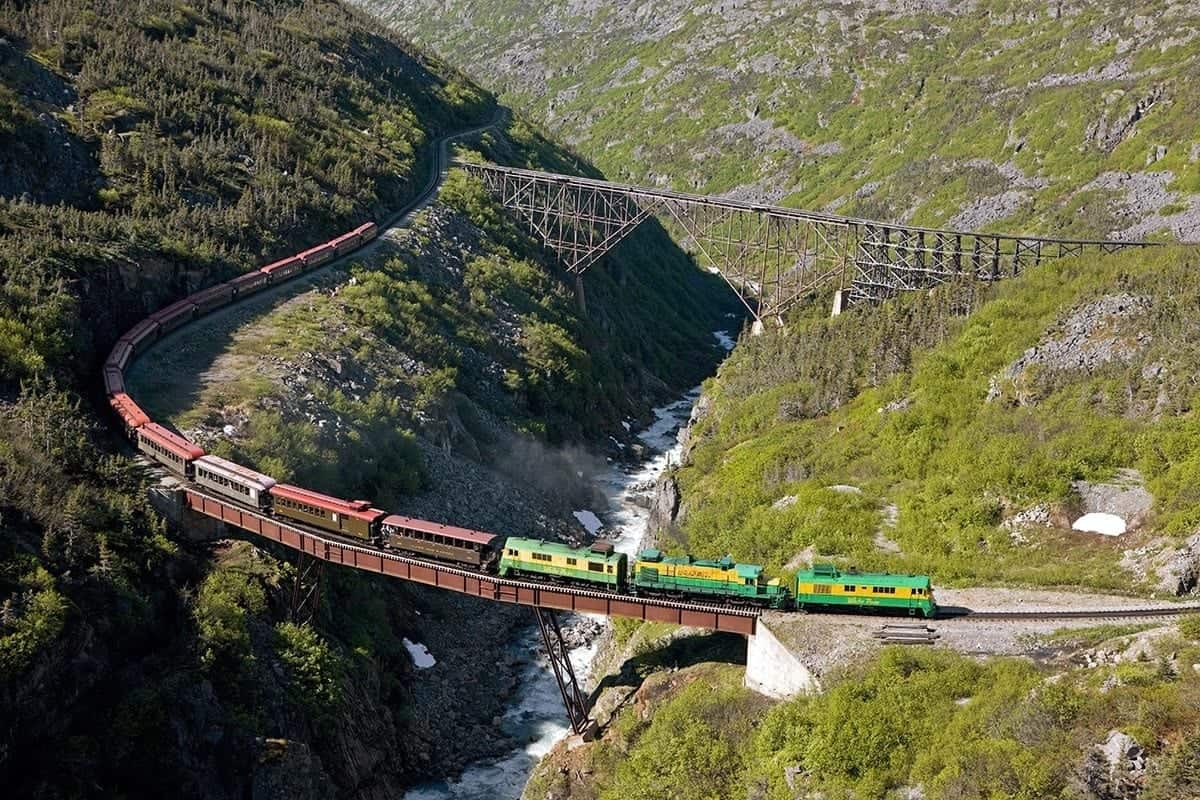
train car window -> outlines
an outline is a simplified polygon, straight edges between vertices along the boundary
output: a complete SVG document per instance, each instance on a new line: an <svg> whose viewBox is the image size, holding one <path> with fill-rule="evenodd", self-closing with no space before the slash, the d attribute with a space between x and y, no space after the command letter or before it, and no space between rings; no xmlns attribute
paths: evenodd
<svg viewBox="0 0 1200 800"><path fill-rule="evenodd" d="M532 556L533 560L548 562L552 560L552 558L549 554L539 553L533 553Z"/></svg>
<svg viewBox="0 0 1200 800"><path fill-rule="evenodd" d="M513 549L508 549L508 555L511 556L517 556L518 554L517 550Z"/></svg>
<svg viewBox="0 0 1200 800"><path fill-rule="evenodd" d="M607 572L610 574L614 573L613 572L613 568L611 565L607 567Z"/></svg>
<svg viewBox="0 0 1200 800"><path fill-rule="evenodd" d="M604 572L604 566L605 565L593 562L588 562L588 570L596 572Z"/></svg>
<svg viewBox="0 0 1200 800"><path fill-rule="evenodd" d="M844 593L855 593L855 585L846 585L842 587Z"/></svg>
<svg viewBox="0 0 1200 800"><path fill-rule="evenodd" d="M576 566L577 564L577 559L573 558L567 558L565 563L569 566Z"/></svg>

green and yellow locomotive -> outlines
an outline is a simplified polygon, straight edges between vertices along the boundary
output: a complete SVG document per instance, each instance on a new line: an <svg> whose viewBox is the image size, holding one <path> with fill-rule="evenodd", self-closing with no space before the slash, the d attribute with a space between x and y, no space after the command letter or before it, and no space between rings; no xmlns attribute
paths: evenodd
<svg viewBox="0 0 1200 800"><path fill-rule="evenodd" d="M691 595L722 599L732 603L777 608L782 608L788 603L789 591L777 580L765 578L763 566L737 563L729 556L716 560L699 560L689 556L666 556L658 549L646 549L639 554L631 581L637 593L652 595L661 594L671 597L679 597Z"/></svg>
<svg viewBox="0 0 1200 800"><path fill-rule="evenodd" d="M521 576L547 576L568 582L590 584L603 588L625 589L626 584L627 558L625 554L615 552L611 543L598 541L587 547L575 548L559 543L527 538L509 537L505 542L498 569L500 577Z"/></svg>
<svg viewBox="0 0 1200 800"><path fill-rule="evenodd" d="M862 573L852 570L843 573L831 564L814 564L812 569L800 571L796 575L793 597L796 609L843 607L874 607L906 610L911 615L919 614L926 618L932 617L937 609L929 576L879 573Z"/></svg>

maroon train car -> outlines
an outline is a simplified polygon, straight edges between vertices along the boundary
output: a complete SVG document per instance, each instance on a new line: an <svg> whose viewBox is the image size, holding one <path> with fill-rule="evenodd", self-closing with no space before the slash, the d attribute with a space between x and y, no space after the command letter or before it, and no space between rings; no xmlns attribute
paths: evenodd
<svg viewBox="0 0 1200 800"><path fill-rule="evenodd" d="M488 565L497 558L500 538L494 534L427 521L399 515L390 515L383 519L381 525L382 542L390 548L481 567Z"/></svg>
<svg viewBox="0 0 1200 800"><path fill-rule="evenodd" d="M204 451L183 437L154 422L148 422L137 428L138 450L177 473L189 477L191 476L193 462L204 455Z"/></svg>

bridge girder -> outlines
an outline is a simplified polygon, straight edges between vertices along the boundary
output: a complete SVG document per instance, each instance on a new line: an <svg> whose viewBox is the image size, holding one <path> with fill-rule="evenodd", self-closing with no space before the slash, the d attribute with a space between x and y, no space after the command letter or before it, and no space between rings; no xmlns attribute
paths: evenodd
<svg viewBox="0 0 1200 800"><path fill-rule="evenodd" d="M879 302L905 292L920 291L961 276L988 282L1014 276L1046 260L1148 246L1147 242L1091 241L928 229L747 203L720 197L693 195L474 162L457 165L479 178L504 207L518 214L547 247L555 251L568 271L580 275L653 214L678 227L685 237L685 243L733 288L756 320L780 316L811 293L841 290L843 303Z"/></svg>

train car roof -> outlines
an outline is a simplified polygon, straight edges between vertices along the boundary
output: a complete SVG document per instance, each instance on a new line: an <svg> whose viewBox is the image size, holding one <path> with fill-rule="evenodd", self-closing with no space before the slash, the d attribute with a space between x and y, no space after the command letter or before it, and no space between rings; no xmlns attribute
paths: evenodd
<svg viewBox="0 0 1200 800"><path fill-rule="evenodd" d="M158 441L187 459L195 459L204 455L204 450L185 438L157 423L150 421L138 428L139 435Z"/></svg>
<svg viewBox="0 0 1200 800"><path fill-rule="evenodd" d="M657 549L650 548L641 551L638 556L639 561L679 566L690 566L701 567L726 571L734 570L740 578L757 578L764 572L761 565L737 563L730 556L726 556L720 559L696 559L689 555L675 556L667 556Z"/></svg>
<svg viewBox="0 0 1200 800"><path fill-rule="evenodd" d="M220 283L215 285L198 291L189 296L187 299L198 298L206 298L233 289L229 283Z"/></svg>
<svg viewBox="0 0 1200 800"><path fill-rule="evenodd" d="M293 255L266 265L258 271L269 274L274 271L297 262L299 259L299 255Z"/></svg>
<svg viewBox="0 0 1200 800"><path fill-rule="evenodd" d="M540 552L553 553L580 558L599 560L607 562L616 562L626 558L625 553L611 552L607 553L595 550L590 547L574 548L562 543L529 538L515 537L509 537L505 542L505 547L534 550Z"/></svg>
<svg viewBox="0 0 1200 800"><path fill-rule="evenodd" d="M212 470L223 474L227 477L249 481L259 484L262 489L269 489L278 482L271 477L239 464L213 455L206 455L195 460L197 464L202 464Z"/></svg>
<svg viewBox="0 0 1200 800"><path fill-rule="evenodd" d="M137 428L150 422L148 415L144 412L128 394L122 392L109 395L110 404L117 413L122 415L130 426Z"/></svg>
<svg viewBox="0 0 1200 800"><path fill-rule="evenodd" d="M436 534L467 542L481 544L490 544L498 538L496 534L437 523L430 521L394 514L383 518L383 524L398 527L402 527L427 533Z"/></svg>
<svg viewBox="0 0 1200 800"><path fill-rule="evenodd" d="M919 575L859 572L853 569L842 571L830 564L815 564L811 570L802 570L796 573L797 580L819 583L837 583L870 586L894 586L916 588L930 587L931 581L928 575Z"/></svg>
<svg viewBox="0 0 1200 800"><path fill-rule="evenodd" d="M188 297L187 297L158 310L149 316L156 320L160 320L171 317L190 306L194 307L195 303Z"/></svg>
<svg viewBox="0 0 1200 800"><path fill-rule="evenodd" d="M143 334L146 330L152 330L158 327L158 322L150 316L141 320L126 332L120 339L131 341L138 336Z"/></svg>
<svg viewBox="0 0 1200 800"><path fill-rule="evenodd" d="M373 520L385 514L382 510L371 508L369 501L359 500L349 501L317 492L293 485L278 483L269 490L272 495L312 505L325 510L369 521Z"/></svg>

